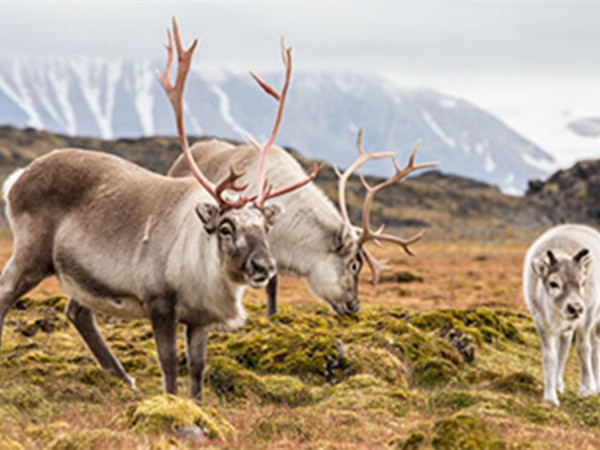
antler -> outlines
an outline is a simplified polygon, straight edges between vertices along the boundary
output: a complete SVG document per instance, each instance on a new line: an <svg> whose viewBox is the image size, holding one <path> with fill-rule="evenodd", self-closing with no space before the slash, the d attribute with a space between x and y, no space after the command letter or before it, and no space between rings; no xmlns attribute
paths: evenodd
<svg viewBox="0 0 600 450"><path fill-rule="evenodd" d="M333 166L335 172L339 179L338 184L338 200L340 211L344 220L349 227L354 228L349 218L346 202L345 193L346 184L349 177L363 165L368 161L390 157L394 157L395 153L393 152L386 152L369 154L365 152L362 143L362 128L358 130L357 141L358 156L352 164L342 173L340 173L336 166Z"/></svg>
<svg viewBox="0 0 600 450"><path fill-rule="evenodd" d="M167 48L167 60L165 68L162 74L157 70L156 75L167 95L174 110L177 129L182 149L187 163L193 175L212 197L223 207L236 208L241 208L247 203L256 199L256 196L246 197L240 194L236 201L226 200L223 196L224 190L231 190L239 193L245 190L248 185L237 185L236 181L243 176L246 172L236 172L231 166L229 176L215 186L203 173L197 165L191 152L185 131L183 117L183 93L186 79L190 68L192 57L198 42L196 38L187 50L183 48L177 23L173 16L172 23L173 33L167 29L168 41ZM170 70L173 59L173 35L177 52L177 73L174 85L171 80Z"/></svg>
<svg viewBox="0 0 600 450"><path fill-rule="evenodd" d="M419 240L424 234L424 229L407 239L384 233L386 225L382 225L378 230L373 231L370 226L370 214L374 198L377 193L401 180L413 172L419 170L431 167L437 166L437 163L423 163L415 165L414 161L420 142L419 140L413 148L408 164L403 168L400 167L395 156L393 158L393 162L396 172L393 176L373 187L369 185L361 174L359 174L362 183L367 191L363 206L362 232L359 238L358 242L360 246L370 240L381 242L390 242L395 243L401 246L407 254L413 255L409 246Z"/></svg>
<svg viewBox="0 0 600 450"><path fill-rule="evenodd" d="M338 186L338 199L341 215L348 226L360 232L358 242L366 261L372 271L372 283L376 284L382 270L386 269L386 261L379 261L369 252L362 245L371 240L378 244L383 241L396 243L402 247L407 254L413 254L409 246L420 239L424 235L424 230L408 239L403 239L392 235L384 234L385 226L374 232L370 227L370 212L374 197L378 192L402 179L414 171L437 165L437 163L427 163L415 165L414 161L419 142L414 147L407 166L402 169L398 166L397 160L394 152L368 153L364 150L362 143L362 129L359 129L357 140L358 157L342 174L335 166L334 169L339 179ZM346 183L351 174L356 171L369 160L388 158L392 158L397 173L387 180L373 187L367 184L363 176L359 174L361 180L367 191L363 207L363 228L353 226L348 215L345 194Z"/></svg>
<svg viewBox="0 0 600 450"><path fill-rule="evenodd" d="M269 199L286 194L302 187L314 179L319 171L324 166L321 164L315 165L312 172L307 177L288 186L274 191L265 178L266 174L266 163L268 152L272 146L280 126L291 77L292 66L291 47L286 47L283 36L281 39L281 55L283 64L285 68L285 74L284 83L281 91L279 91L264 81L254 72L250 70L250 75L265 92L276 100L279 104L275 121L270 135L268 139L264 144L260 144L249 135L245 135L248 142L259 151L259 157L258 172L257 176L259 189L260 189L256 203L257 207L263 207L265 202Z"/></svg>

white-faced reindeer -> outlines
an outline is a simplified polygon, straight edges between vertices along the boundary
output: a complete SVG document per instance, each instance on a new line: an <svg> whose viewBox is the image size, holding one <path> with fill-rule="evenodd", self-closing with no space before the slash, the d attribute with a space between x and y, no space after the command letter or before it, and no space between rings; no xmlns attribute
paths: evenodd
<svg viewBox="0 0 600 450"><path fill-rule="evenodd" d="M355 161L343 174L339 173L338 197L341 214L321 190L312 184L281 199L285 210L270 232L268 238L277 263L278 272L284 271L305 277L312 292L329 303L338 314L354 313L359 309L358 288L358 278L364 256L373 273L373 281L377 282L383 265L374 259L363 245L372 240L393 242L401 246L408 254L412 254L409 246L421 238L422 232L406 240L383 233L383 228L373 232L370 226L370 212L374 196L384 188L399 181L414 171L436 165L432 163L414 164L417 147L414 148L408 164L403 168L399 168L393 152L367 154L362 145L362 132L358 133L357 144L359 155ZM251 152L247 145L235 145L219 140L197 142L192 148L192 155L199 166L212 179L218 179L224 175L223 168L230 164L247 169L246 180L254 190L259 186L253 181L258 170L258 151ZM345 188L348 177L371 159L393 158L396 172L390 179L372 188L368 186L363 208L363 228L352 225L347 212L345 197ZM274 145L270 150L266 170L270 181L276 188L291 180L299 181L307 176L296 160L288 152ZM268 308L267 315L275 314L276 310L277 277L275 275L267 285ZM184 160L180 157L169 170L168 175L175 177L189 176L190 172Z"/></svg>
<svg viewBox="0 0 600 450"><path fill-rule="evenodd" d="M575 344L581 367L579 394L585 396L596 394L600 386L600 286L600 233L589 227L581 225L562 225L551 229L538 238L528 251L525 260L523 279L524 294L527 305L531 312L541 341L544 376L544 400L559 405L557 391L562 393L564 389L563 373L570 346L575 334Z"/></svg>
<svg viewBox="0 0 600 450"><path fill-rule="evenodd" d="M183 151L195 178L176 179L155 174L117 157L95 152L73 149L55 151L34 161L24 170L10 177L5 186L7 213L14 236L14 251L0 278L0 334L5 315L16 300L47 276L56 275L70 300L65 311L102 368L128 383L133 383L104 341L95 324L93 311L128 318L150 318L166 393L176 393L176 324L186 324L186 345L190 374L191 397L200 397L209 328L216 326L236 327L242 325L246 316L240 301L245 285L264 286L277 270L265 235L280 210L278 206L265 206L265 201L310 182L307 178L277 191L271 191L263 181L257 196L243 197L246 186L238 184L242 174L230 169L222 181L214 185L195 164L190 152L184 129L182 101L183 90L196 42L187 50L183 49L175 20L173 28L178 59L177 78L173 86L169 75L173 54L173 39L169 31L168 58L165 70L159 78L172 104ZM226 196L225 190L237 192L236 198ZM261 162L268 154L261 152Z"/></svg>

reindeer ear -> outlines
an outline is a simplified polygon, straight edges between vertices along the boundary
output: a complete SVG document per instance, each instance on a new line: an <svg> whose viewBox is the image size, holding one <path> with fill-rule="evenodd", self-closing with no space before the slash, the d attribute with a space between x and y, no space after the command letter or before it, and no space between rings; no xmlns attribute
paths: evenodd
<svg viewBox="0 0 600 450"><path fill-rule="evenodd" d="M592 260L592 258L589 249L585 248L581 250L578 253L573 256L573 259L582 269L587 270L588 267Z"/></svg>
<svg viewBox="0 0 600 450"><path fill-rule="evenodd" d="M533 260L531 264L532 266L533 271L541 278L545 278L548 274L550 266L550 264L542 257L538 257Z"/></svg>
<svg viewBox="0 0 600 450"><path fill-rule="evenodd" d="M212 233L216 228L216 220L219 214L219 206L209 203L201 203L196 206L195 212L203 223L207 232Z"/></svg>
<svg viewBox="0 0 600 450"><path fill-rule="evenodd" d="M352 247L352 246L355 241L354 235L348 225L344 224L337 232L334 238L334 251L338 253L343 253Z"/></svg>
<svg viewBox="0 0 600 450"><path fill-rule="evenodd" d="M263 214L269 226L272 226L276 221L278 216L282 213L284 209L282 205L278 203L273 203L266 206L262 209Z"/></svg>

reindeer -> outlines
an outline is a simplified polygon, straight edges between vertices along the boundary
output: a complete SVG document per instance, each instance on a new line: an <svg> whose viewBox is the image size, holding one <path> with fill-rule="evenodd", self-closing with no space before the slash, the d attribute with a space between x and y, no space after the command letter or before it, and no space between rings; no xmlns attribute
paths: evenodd
<svg viewBox="0 0 600 450"><path fill-rule="evenodd" d="M230 167L228 175L217 184L210 182L193 160L184 129L182 99L185 82L197 40L186 51L182 46L177 25L173 18L173 30L178 59L177 77L174 85L169 78L173 56L173 35L168 31L168 56L164 74L156 73L173 107L181 145L194 178L177 179L155 174L122 159L101 153L76 149L57 150L35 160L25 169L10 177L4 187L8 218L14 234L14 251L0 278L0 335L5 316L15 300L33 288L45 277L55 275L70 298L65 312L102 368L134 387L134 383L105 343L95 323L93 310L124 318L149 318L154 334L165 393L177 394L176 324L186 325L186 347L190 376L190 396L201 399L208 333L212 327L236 328L243 324L246 316L241 301L245 286L263 287L277 270L265 235L281 211L278 205L265 206L266 201L302 186L311 180L302 180L274 192L263 182L257 196L243 196L246 186L238 183L243 174ZM268 153L263 152L259 159L264 163ZM238 193L236 198L226 191Z"/></svg>
<svg viewBox="0 0 600 450"><path fill-rule="evenodd" d="M589 227L581 225L563 225L552 228L539 237L529 249L525 258L523 278L524 296L528 307L531 312L541 341L544 377L544 400L559 406L557 391L562 393L564 389L563 374L569 349L574 335L577 352L581 366L579 395L588 396L598 393L600 386L600 300L599 295L600 267L597 263L600 259L600 233Z"/></svg>
<svg viewBox="0 0 600 450"><path fill-rule="evenodd" d="M365 248L367 241L392 242L400 246L407 254L412 255L410 247L422 237L422 231L407 239L385 234L383 227L373 232L370 226L370 212L375 194L401 180L414 171L434 166L435 163L414 164L418 144L414 147L408 163L405 168L400 168L393 152L367 153L362 146L362 129L357 138L358 157L344 173L337 172L339 178L338 191L339 211L320 189L312 183L282 199L286 211L273 227L268 237L279 270L305 277L312 293L327 302L339 314L355 313L359 310L358 279L364 258L372 271L373 283L377 283L381 270L385 269L385 264L376 260ZM247 170L247 181L254 190L259 186L252 181L259 167L257 151L251 152L248 145L234 145L218 139L196 143L191 149L196 162L212 180L223 176L223 165L233 164ZM363 208L363 228L354 226L350 221L345 201L345 188L348 178L368 161L392 157L397 172L390 179L374 187L369 187L361 176L367 190ZM289 180L301 180L307 176L296 160L288 152L276 146L269 148L270 153L266 170L272 184L277 187ZM267 317L277 312L277 275L269 281L266 289L268 301ZM181 156L168 171L168 175L174 177L189 177L190 171ZM250 147L256 146L250 140Z"/></svg>

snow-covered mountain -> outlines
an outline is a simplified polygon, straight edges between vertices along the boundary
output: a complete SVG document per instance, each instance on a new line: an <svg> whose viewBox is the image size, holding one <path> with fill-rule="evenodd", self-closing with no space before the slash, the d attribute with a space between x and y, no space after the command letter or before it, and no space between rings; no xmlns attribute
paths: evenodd
<svg viewBox="0 0 600 450"><path fill-rule="evenodd" d="M293 147L310 157L320 158L343 167L354 159L357 127L364 127L364 146L370 151L399 150L403 162L416 140L423 139L418 161L439 161L441 171L470 177L500 186L505 192L522 193L529 179L546 177L554 167L554 158L490 115L466 101L425 89L401 89L382 78L349 73L341 74L307 73L295 72L283 124L277 140L279 144ZM147 61L131 61L73 58L19 59L0 60L0 124L35 127L65 134L97 136L108 138L175 134L172 113L165 96L154 76L154 68L160 66ZM213 69L195 68L188 79L185 98L187 133L242 139L247 132L260 139L269 134L275 110L272 100L260 91L248 75ZM369 167L367 172L384 175L392 171L389 163L383 162ZM279 83L277 74L266 79Z"/></svg>

